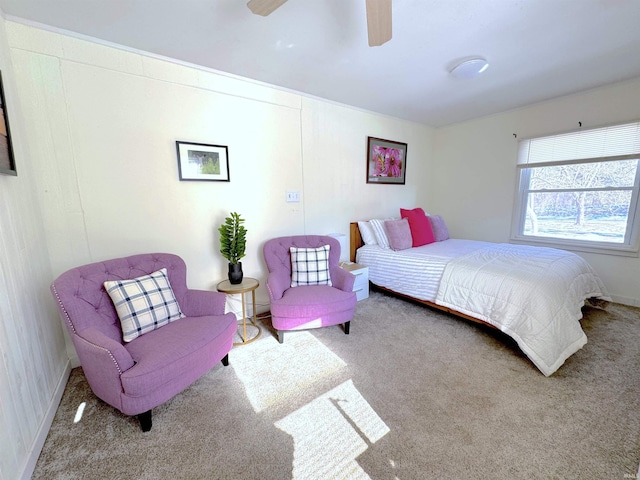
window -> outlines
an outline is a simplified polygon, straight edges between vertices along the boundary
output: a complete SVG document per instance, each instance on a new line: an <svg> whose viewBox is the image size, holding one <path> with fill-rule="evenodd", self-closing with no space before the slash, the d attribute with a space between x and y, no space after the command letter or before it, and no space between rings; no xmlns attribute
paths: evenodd
<svg viewBox="0 0 640 480"><path fill-rule="evenodd" d="M518 163L519 184L512 231L512 240L524 242L545 243L560 247L607 253L633 254L638 252L638 225L640 221L638 210L638 199L640 179L640 122L625 124L523 140L519 142Z"/></svg>

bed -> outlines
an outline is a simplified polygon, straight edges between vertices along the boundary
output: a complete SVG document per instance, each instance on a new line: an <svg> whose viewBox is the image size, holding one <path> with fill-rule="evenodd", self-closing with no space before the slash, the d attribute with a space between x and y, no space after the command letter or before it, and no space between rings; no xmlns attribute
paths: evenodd
<svg viewBox="0 0 640 480"><path fill-rule="evenodd" d="M350 227L350 259L369 268L369 280L374 287L500 330L514 339L525 354L545 376L551 375L572 355L587 343L587 338L581 327L582 309L586 300L592 299L602 305L610 300L605 286L590 265L580 256L558 249L455 239L451 239L397 251L377 245L364 245L357 222L351 222Z"/></svg>

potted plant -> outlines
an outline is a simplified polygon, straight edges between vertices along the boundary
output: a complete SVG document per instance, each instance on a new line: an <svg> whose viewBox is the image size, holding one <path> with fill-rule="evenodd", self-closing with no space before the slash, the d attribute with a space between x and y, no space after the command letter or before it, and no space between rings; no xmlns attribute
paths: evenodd
<svg viewBox="0 0 640 480"><path fill-rule="evenodd" d="M232 212L225 218L225 222L220 226L218 230L220 234L220 253L229 261L229 269L228 276L230 284L240 284L243 278L242 265L240 261L245 255L246 243L246 228L243 226L244 220L237 212Z"/></svg>

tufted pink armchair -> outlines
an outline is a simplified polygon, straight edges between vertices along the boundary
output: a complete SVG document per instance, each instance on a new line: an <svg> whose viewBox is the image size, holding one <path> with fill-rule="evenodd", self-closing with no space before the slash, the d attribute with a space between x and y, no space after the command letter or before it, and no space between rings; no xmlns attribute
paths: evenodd
<svg viewBox="0 0 640 480"><path fill-rule="evenodd" d="M355 276L339 267L340 249L339 241L330 236L308 235L304 236L291 236L275 238L266 242L262 250L269 273L266 286L270 298L272 322L273 327L277 330L279 342L283 343L284 331L316 328L344 323L345 334L349 334L350 322L354 315L357 300L353 287ZM332 285L310 285L291 287L291 273L292 269L290 251L290 247L315 248L330 244L329 257L330 276Z"/></svg>
<svg viewBox="0 0 640 480"><path fill-rule="evenodd" d="M180 257L171 254L156 253L137 255L95 263L71 269L58 277L50 287L72 340L88 383L96 396L127 415L138 415L143 432L152 429L151 410L185 389L220 361L226 366L237 325L234 313L225 314L226 295L218 292L188 289L186 283L186 265ZM104 281L131 279L157 271L166 267L168 278L181 310L186 316L125 343L119 320L112 302L103 285Z"/></svg>

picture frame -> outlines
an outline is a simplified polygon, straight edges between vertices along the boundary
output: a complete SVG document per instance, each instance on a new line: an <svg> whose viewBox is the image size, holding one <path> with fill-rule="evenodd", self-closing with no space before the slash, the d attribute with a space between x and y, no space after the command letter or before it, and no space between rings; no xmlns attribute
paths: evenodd
<svg viewBox="0 0 640 480"><path fill-rule="evenodd" d="M2 113L0 116L0 174L17 176L17 172L10 130L5 98L3 82L2 81L2 74L0 71L0 110Z"/></svg>
<svg viewBox="0 0 640 480"><path fill-rule="evenodd" d="M405 143L373 137L368 137L367 150L367 183L388 184L405 185L406 167L407 144Z"/></svg>
<svg viewBox="0 0 640 480"><path fill-rule="evenodd" d="M211 181L230 182L228 146L178 141L176 141L179 177L180 181Z"/></svg>

